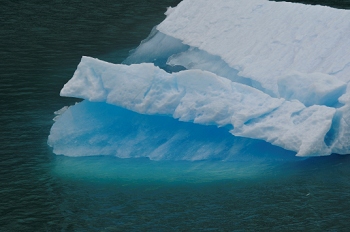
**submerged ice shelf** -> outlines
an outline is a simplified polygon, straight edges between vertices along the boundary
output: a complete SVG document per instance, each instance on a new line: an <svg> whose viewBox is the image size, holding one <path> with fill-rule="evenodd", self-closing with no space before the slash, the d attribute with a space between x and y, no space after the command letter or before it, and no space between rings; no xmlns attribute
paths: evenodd
<svg viewBox="0 0 350 232"><path fill-rule="evenodd" d="M61 91L61 96L78 97L86 100L65 111L52 126L48 144L53 147L55 153L72 156L95 155L115 155L119 157L148 157L152 159L196 160L207 159L232 160L237 158L237 154L251 153L255 157L265 154L285 153L286 157L292 153L302 157L350 153L350 110L349 106L350 56L350 11L318 6L260 0L241 0L225 1L201 0L195 1L184 0L177 7L168 9L166 19L152 31L151 35L136 48L123 64L113 64L88 57L83 57L74 75ZM132 115L128 110L139 113ZM187 123L178 123L176 119ZM207 132L197 133L202 130Z"/></svg>

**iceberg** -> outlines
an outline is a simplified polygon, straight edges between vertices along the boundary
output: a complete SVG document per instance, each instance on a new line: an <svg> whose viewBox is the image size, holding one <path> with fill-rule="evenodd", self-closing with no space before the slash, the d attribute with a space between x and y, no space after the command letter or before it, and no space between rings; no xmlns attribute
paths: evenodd
<svg viewBox="0 0 350 232"><path fill-rule="evenodd" d="M56 154L72 156L101 155L114 155L125 158L134 157L146 157L156 160L166 159L177 160L235 160L245 157L275 157L277 153L286 158L292 154L300 157L319 156L350 153L350 55L350 11L335 9L328 7L262 0L238 0L226 1L200 0L196 1L184 0L174 8L168 8L165 20L153 29L149 37L126 58L123 64L114 64L89 57L83 57L73 76L61 89L61 96L81 98L85 101L60 111L50 132L48 143Z"/></svg>

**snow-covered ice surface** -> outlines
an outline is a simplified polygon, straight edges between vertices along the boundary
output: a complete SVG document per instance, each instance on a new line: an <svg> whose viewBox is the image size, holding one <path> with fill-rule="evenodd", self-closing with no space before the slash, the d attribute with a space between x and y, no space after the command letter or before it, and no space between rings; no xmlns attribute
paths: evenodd
<svg viewBox="0 0 350 232"><path fill-rule="evenodd" d="M48 141L55 153L73 156L96 155L115 155L119 157L148 157L152 159L197 160L206 159L237 160L237 154L256 157L277 154L288 157L292 154L303 157L328 155L332 153L345 154L350 153L350 11L327 7L261 0L198 0L194 1L184 0L176 8L168 8L165 20L152 31L150 36L133 51L123 64L113 64L89 57L83 57L74 75L61 91L61 96L83 98L83 102L62 111L52 128Z"/></svg>
<svg viewBox="0 0 350 232"><path fill-rule="evenodd" d="M349 82L350 62L350 12L346 10L341 10L323 6L315 6L283 2L277 2L261 0L236 0L232 1L220 0L216 1L208 0L200 0L198 1L182 1L157 28L162 33L180 40L185 44L207 52L212 55L218 56L231 67L239 71L238 75L257 81L265 91L275 96L279 96L278 83L279 78L289 74L292 70L302 73L324 73L345 82Z"/></svg>

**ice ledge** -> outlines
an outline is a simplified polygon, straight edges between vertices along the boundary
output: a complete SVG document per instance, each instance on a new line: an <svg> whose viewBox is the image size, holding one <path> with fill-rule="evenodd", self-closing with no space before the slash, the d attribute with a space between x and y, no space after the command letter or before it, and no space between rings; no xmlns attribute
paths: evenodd
<svg viewBox="0 0 350 232"><path fill-rule="evenodd" d="M260 83L261 89L275 97L287 97L280 96L279 85L280 78L300 73L305 77L313 73L328 75L327 80L333 79L338 82L332 92L339 97L344 89L344 84L350 82L350 29L350 11L321 6L315 6L284 2L276 2L264 0L216 0L214 5L212 0L184 0L177 6L157 28L162 33L179 40L184 44L219 57L231 67L238 71L238 75L250 79L254 82ZM319 79L325 80L324 76ZM314 74L311 79L315 78Z"/></svg>
<svg viewBox="0 0 350 232"><path fill-rule="evenodd" d="M61 91L61 96L76 97L98 102L105 102L125 108L143 114L157 114L168 115L183 121L192 122L207 125L232 128L230 132L234 135L264 140L280 147L297 152L298 156L328 155L332 152L329 145L325 144L325 138L331 127L336 109L329 107L316 105L307 107L298 101L286 101L282 99L274 98L254 88L231 81L206 71L196 70L188 70L170 74L152 64L145 63L141 64L125 65L113 64L87 57L83 57L74 75ZM338 141L336 137L331 139Z"/></svg>

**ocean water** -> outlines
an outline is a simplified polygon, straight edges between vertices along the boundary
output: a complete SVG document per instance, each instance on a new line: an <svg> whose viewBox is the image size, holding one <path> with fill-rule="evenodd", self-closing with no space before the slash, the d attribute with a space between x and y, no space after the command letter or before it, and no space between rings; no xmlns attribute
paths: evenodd
<svg viewBox="0 0 350 232"><path fill-rule="evenodd" d="M82 55L92 56L111 62L120 63L127 57L129 50L135 48L164 17L165 6L175 6L180 0L114 1L81 0L67 1L58 0L8 1L0 0L0 110L0 231L210 231L348 231L350 212L350 156L332 156L298 160L241 162L199 161L195 162L173 161L150 161L146 159L120 159L113 157L89 157L73 158L54 155L46 143L55 111L66 105L74 104L78 99L58 97L60 89L71 77ZM328 5L340 8L350 8L350 1L303 1L307 3Z"/></svg>

